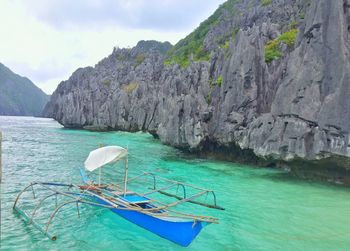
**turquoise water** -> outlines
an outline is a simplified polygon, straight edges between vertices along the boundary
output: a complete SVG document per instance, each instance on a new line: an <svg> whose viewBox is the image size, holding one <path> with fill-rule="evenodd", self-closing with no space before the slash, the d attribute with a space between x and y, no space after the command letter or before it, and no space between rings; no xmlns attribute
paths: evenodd
<svg viewBox="0 0 350 251"><path fill-rule="evenodd" d="M306 182L288 178L283 172L273 170L253 168L232 163L191 158L172 148L161 144L150 135L141 133L130 134L121 132L99 133L64 129L54 121L47 119L16 117L0 117L0 127L4 134L3 151L3 182L1 186L1 250L189 250L350 250L350 189L324 184ZM56 219L52 229L59 238L55 241L50 241L34 228L25 224L22 219L12 212L12 206L17 193L30 182L35 180L71 182L76 183L81 181L77 167L81 166L89 152L100 145L120 145L129 148L130 155L129 164L131 174L143 171L157 171L160 175L215 190L218 198L218 203L227 209L223 211L208 209L202 212L220 218L220 224L207 226L189 248L182 248L132 224L105 209L82 207L80 220L73 208Z"/></svg>

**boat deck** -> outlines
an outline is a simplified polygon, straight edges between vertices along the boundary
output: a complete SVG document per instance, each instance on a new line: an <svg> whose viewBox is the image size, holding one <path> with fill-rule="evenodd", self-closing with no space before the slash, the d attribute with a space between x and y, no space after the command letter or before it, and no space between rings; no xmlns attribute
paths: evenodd
<svg viewBox="0 0 350 251"><path fill-rule="evenodd" d="M125 195L127 196L120 198L123 200L129 203L139 204L140 203L147 203L151 200L148 198L136 195L131 194L129 195Z"/></svg>

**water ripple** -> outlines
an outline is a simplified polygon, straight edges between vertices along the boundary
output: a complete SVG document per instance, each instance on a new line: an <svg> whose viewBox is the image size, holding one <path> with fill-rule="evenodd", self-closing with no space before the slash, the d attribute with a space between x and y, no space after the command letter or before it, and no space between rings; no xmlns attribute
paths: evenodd
<svg viewBox="0 0 350 251"><path fill-rule="evenodd" d="M187 250L350 250L350 191L344 188L294 180L287 180L282 172L272 170L255 168L224 162L191 158L170 147L162 145L150 135L141 133L132 134L121 132L99 133L75 130L66 130L51 119L20 117L0 117L0 127L4 134L3 149L3 183L1 187L1 250L153 250L186 250L128 222L107 210L85 206L81 207L81 219L77 218L77 214L74 207L68 207L59 214L51 228L58 236L57 242L50 241L30 225L25 224L23 220L12 211L12 205L18 192L31 181L38 180L60 181L68 183L81 181L77 167L81 166L88 152L102 144L128 146L130 153L130 175L145 171L155 171L164 176L216 190L219 204L226 208L226 211L204 210L191 205L189 209L220 218L220 224L207 226ZM47 204L40 212L39 221L44 221L45 215L52 208ZM25 207L30 207L28 194L22 202Z"/></svg>

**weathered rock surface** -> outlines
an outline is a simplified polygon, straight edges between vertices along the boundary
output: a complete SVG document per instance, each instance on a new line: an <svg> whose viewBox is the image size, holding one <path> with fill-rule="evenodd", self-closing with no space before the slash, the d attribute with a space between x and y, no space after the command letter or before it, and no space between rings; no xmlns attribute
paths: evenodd
<svg viewBox="0 0 350 251"><path fill-rule="evenodd" d="M205 48L211 51L211 62L192 62L188 68L164 64L165 54L171 45L150 41L142 41L132 49L117 49L95 66L77 70L70 79L60 84L45 109L44 114L55 119L66 127L81 128L88 126L113 130L138 131L148 131L165 143L191 151L217 151L235 157L243 154L255 161L257 155L264 164L278 164L284 166L301 166L305 164L323 166L327 171L326 177L338 178L348 176L350 171L350 50L350 0L275 0L269 5L263 7L259 1L242 0L235 3L237 13L229 15L223 11L219 22L211 27L204 42ZM264 50L266 43L288 30L293 22L300 32L293 48L285 46L282 57L269 63L265 63ZM214 39L232 30L238 31L227 48L221 48Z"/></svg>

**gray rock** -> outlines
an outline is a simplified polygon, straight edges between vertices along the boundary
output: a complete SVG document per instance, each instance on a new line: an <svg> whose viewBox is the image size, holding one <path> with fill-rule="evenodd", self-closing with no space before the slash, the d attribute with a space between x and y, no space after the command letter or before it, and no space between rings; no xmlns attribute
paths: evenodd
<svg viewBox="0 0 350 251"><path fill-rule="evenodd" d="M270 163L281 161L285 163L328 160L321 163L333 163L349 171L350 143L349 135L350 127L350 67L349 63L350 45L350 5L348 0L320 0L316 1L290 0L274 0L270 6L261 6L260 0L252 1L244 0L235 2L235 14L224 12L216 25L211 26L204 41L205 48L211 50L211 62L193 62L186 69L176 65L163 65L169 45L156 42L141 41L134 49L115 49L113 53L95 66L77 70L70 78L59 85L45 109L45 115L54 118L66 127L80 128L95 125L102 125L114 130L137 131L148 131L166 144L192 151L225 149L225 153L236 154L239 148L244 154L248 151ZM267 64L264 57L264 45L291 28L291 20L296 20L299 32L295 45L291 47L285 46L282 50L282 57ZM227 49L221 48L215 38L231 33L238 31ZM215 84L219 77L223 77L221 85ZM305 18L300 17L305 13Z"/></svg>

